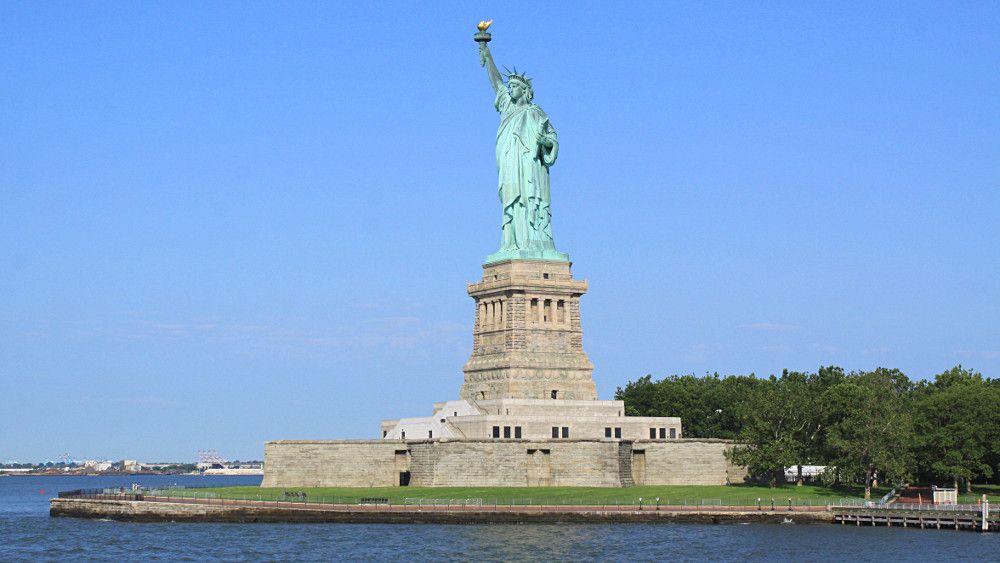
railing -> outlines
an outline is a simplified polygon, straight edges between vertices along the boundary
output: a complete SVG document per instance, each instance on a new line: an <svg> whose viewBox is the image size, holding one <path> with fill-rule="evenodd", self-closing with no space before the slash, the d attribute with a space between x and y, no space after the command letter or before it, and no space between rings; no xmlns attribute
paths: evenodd
<svg viewBox="0 0 1000 563"><path fill-rule="evenodd" d="M222 498L216 491L200 491L196 488L144 489L134 491L120 488L116 489L91 489L59 492L59 498L77 498L107 500L142 500L162 502L220 504L247 504L282 507L301 506L363 506L373 509L380 507L403 506L412 508L429 507L490 507L497 508L566 507L581 506L604 510L670 510L775 511L827 510L830 502L823 499L742 497L738 498L640 498L602 499L542 498L520 497L500 499L476 498L431 498L409 497L393 500L389 498L306 495L296 491L284 491L276 495L228 494Z"/></svg>
<svg viewBox="0 0 1000 563"><path fill-rule="evenodd" d="M127 489L123 487L117 488L109 488L81 489L66 491L62 491L58 493L58 498L70 498L130 500L143 500L145 490L139 490Z"/></svg>
<svg viewBox="0 0 1000 563"><path fill-rule="evenodd" d="M879 502L869 501L858 501L855 499L844 499L840 502L836 503L830 505L831 509L844 508L868 508L889 510L906 511L947 512L970 512L981 513L983 509L981 505L977 504L969 504L897 503L887 504ZM989 511L991 514L996 513L1000 513L1000 506L990 506Z"/></svg>
<svg viewBox="0 0 1000 563"><path fill-rule="evenodd" d="M853 498L843 498L830 503L829 506L834 507L866 508L883 508L890 505L885 504L880 501L868 500Z"/></svg>
<svg viewBox="0 0 1000 563"><path fill-rule="evenodd" d="M479 498L453 499L435 498L404 498L403 505L432 506L483 506L483 499Z"/></svg>
<svg viewBox="0 0 1000 563"><path fill-rule="evenodd" d="M898 503L886 507L896 510L952 512L972 512L981 513L983 510L983 506L976 504L933 504L923 503L919 504L915 503ZM989 513L1000 513L1000 507L996 506L989 506Z"/></svg>
<svg viewBox="0 0 1000 563"><path fill-rule="evenodd" d="M894 497L896 493L896 489L895 487L880 499L880 503L884 505L889 503Z"/></svg>
<svg viewBox="0 0 1000 563"><path fill-rule="evenodd" d="M70 490L58 493L59 498L82 498L116 500L155 500L163 502L203 502L213 504L225 504L241 502L265 503L277 506L306 505L343 505L461 506L469 507L480 506L585 506L621 509L633 508L642 510L666 507L685 509L706 509L744 511L771 511L812 510L836 508L876 508L931 511L939 510L962 512L982 510L978 505L888 504L881 500L875 501L856 498L819 498L746 496L722 498L668 497L572 498L519 497L497 498L439 498L411 497L392 499L388 497L307 495L304 491L291 489L258 494L226 494L222 496L216 491L192 487L169 486L150 489L110 488ZM990 505L990 513L1000 512L1000 506Z"/></svg>

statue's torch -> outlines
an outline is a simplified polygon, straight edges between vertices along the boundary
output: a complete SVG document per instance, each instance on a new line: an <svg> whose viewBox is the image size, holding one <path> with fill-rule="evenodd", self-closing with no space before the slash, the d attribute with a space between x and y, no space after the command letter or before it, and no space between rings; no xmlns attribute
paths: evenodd
<svg viewBox="0 0 1000 563"><path fill-rule="evenodd" d="M479 31L474 35L474 40L482 45L483 45L491 41L491 34L486 31L490 26L494 20L490 20L488 21L480 21L477 27Z"/></svg>

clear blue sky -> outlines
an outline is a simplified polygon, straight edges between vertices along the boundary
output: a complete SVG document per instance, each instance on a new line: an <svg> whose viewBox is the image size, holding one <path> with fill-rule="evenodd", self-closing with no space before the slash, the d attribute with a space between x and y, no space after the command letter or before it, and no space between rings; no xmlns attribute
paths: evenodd
<svg viewBox="0 0 1000 563"><path fill-rule="evenodd" d="M0 461L74 457L193 459L198 449L214 448L230 458L260 458L266 439L376 437L379 419L430 414L431 402L456 397L471 344L473 305L465 290L500 240L493 150L498 119L472 37L479 19L492 18L496 61L535 76L536 101L548 112L560 137L560 158L552 173L555 240L591 287L583 302L584 342L602 399L636 377L705 372L770 374L834 364L849 370L896 366L913 378L930 377L958 363L1000 377L1000 5L994 2L722 3L218 3L5 2L0 11Z"/></svg>

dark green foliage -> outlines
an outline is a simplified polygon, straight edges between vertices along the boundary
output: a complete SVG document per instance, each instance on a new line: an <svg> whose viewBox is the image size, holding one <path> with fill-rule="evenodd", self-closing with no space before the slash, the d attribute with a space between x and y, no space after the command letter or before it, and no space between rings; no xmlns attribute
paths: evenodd
<svg viewBox="0 0 1000 563"><path fill-rule="evenodd" d="M628 416L681 416L685 438L733 438L739 444L730 454L733 460L747 467L751 474L774 485L784 479L783 468L803 464L827 465L837 468L826 477L846 483L859 483L868 489L878 480L896 482L917 476L923 482L949 484L1000 477L1000 380L992 380L958 366L937 376L933 382L912 383L901 371L881 368L868 372L845 373L838 367L822 367L815 373L788 372L765 379L748 376L671 376L655 382L649 374L617 390L616 399L625 401Z"/></svg>
<svg viewBox="0 0 1000 563"><path fill-rule="evenodd" d="M818 464L825 454L824 433L833 417L823 397L827 390L843 380L843 372L837 368L822 368L818 374L785 371L780 378L772 376L754 386L736 408L739 423L739 431L735 438L742 444L731 451L733 461L747 467L751 474L765 476L772 485L782 480L784 467L805 464Z"/></svg>
<svg viewBox="0 0 1000 563"><path fill-rule="evenodd" d="M693 375L672 376L654 383L649 374L617 390L615 398L625 401L627 414L633 416L681 416L685 435L692 437L735 439L740 428L737 407L761 381L752 376L734 376L720 377L718 373L699 378Z"/></svg>
<svg viewBox="0 0 1000 563"><path fill-rule="evenodd" d="M957 487L962 480L968 488L976 477L992 477L996 473L997 457L1000 446L1000 388L995 383L984 379L982 375L958 366L937 376L934 382L921 382L913 392L912 405L915 421L915 440L917 455L917 468L920 473L942 481L950 481Z"/></svg>
<svg viewBox="0 0 1000 563"><path fill-rule="evenodd" d="M197 471L197 465L193 463L189 464L178 464L168 465L161 468L160 467L160 471L167 472L192 472Z"/></svg>
<svg viewBox="0 0 1000 563"><path fill-rule="evenodd" d="M834 415L827 430L828 462L837 468L838 475L851 481L863 480L866 499L870 498L870 489L876 476L898 483L909 477L914 466L912 455L913 437L912 418L906 402L906 395L912 387L907 377L897 370L879 368L872 372L853 373L844 380L825 391L823 399Z"/></svg>

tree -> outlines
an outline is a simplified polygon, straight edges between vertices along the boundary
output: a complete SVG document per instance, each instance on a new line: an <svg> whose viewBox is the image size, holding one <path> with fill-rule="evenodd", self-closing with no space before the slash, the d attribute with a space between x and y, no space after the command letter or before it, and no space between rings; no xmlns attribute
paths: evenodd
<svg viewBox="0 0 1000 563"><path fill-rule="evenodd" d="M797 484L803 484L801 464L818 462L824 458L825 432L831 415L823 397L824 391L844 378L841 368L820 368L819 373L808 373L784 371L781 377L760 381L740 404L738 409L740 429L737 439L741 444L732 450L731 459L738 464L746 466L751 474L766 475L771 485L784 478L784 467L798 466Z"/></svg>
<svg viewBox="0 0 1000 563"><path fill-rule="evenodd" d="M649 374L617 390L615 398L625 402L627 416L676 416L682 419L684 436L690 437L734 439L738 433L740 425L737 414L737 405L744 401L748 393L759 381L753 376L732 376L720 377L717 373L701 377L692 375L670 376L654 383Z"/></svg>
<svg viewBox="0 0 1000 563"><path fill-rule="evenodd" d="M806 402L802 403L801 408L808 413L798 439L804 443L805 460L812 464L825 464L832 457L827 437L829 426L838 418L838 414L826 399L826 394L829 389L845 380L845 374L842 368L834 366L821 366L815 374L809 376L809 384ZM802 466L798 465L798 484L802 484Z"/></svg>
<svg viewBox="0 0 1000 563"><path fill-rule="evenodd" d="M739 409L739 415L742 425L738 438L740 445L735 447L727 454L734 463L745 466L751 475L766 476L771 487L784 478L784 467L799 463L804 453L802 445L796 438L796 432L800 424L801 413L797 407L794 393L799 390L772 376L756 387Z"/></svg>
<svg viewBox="0 0 1000 563"><path fill-rule="evenodd" d="M934 383L922 382L914 389L913 400L917 466L921 474L935 480L949 479L957 489L960 480L965 482L967 491L971 490L971 480L994 475L990 454L995 448L1000 430L1000 394L997 387L993 385L979 373L963 369L960 365L936 376Z"/></svg>
<svg viewBox="0 0 1000 563"><path fill-rule="evenodd" d="M653 402L656 384L651 381L651 375L648 374L635 381L628 382L624 388L618 387L615 394L615 399L624 401L625 405L625 412L627 416L652 416L653 408Z"/></svg>
<svg viewBox="0 0 1000 563"><path fill-rule="evenodd" d="M804 373L784 371L780 382L787 387L787 394L790 407L796 413L792 430L793 438L798 445L799 459L794 463L797 467L797 485L803 485L802 468L803 462L811 464L820 463L828 456L826 444L826 430L836 415L824 399L824 394L828 389L844 380L844 372L840 367L820 367L818 373Z"/></svg>
<svg viewBox="0 0 1000 563"><path fill-rule="evenodd" d="M863 478L865 489L865 499L870 499L873 478L878 474L884 478L900 480L908 477L913 467L912 453L913 439L911 417L905 395L912 387L906 376L897 370L879 368L872 372L852 373L841 382L829 388L824 395L824 400L837 415L828 428L828 439L833 462L842 478Z"/></svg>
<svg viewBox="0 0 1000 563"><path fill-rule="evenodd" d="M671 376L655 382L648 375L617 390L616 398L626 402L626 415L679 416L687 437L735 439L739 444L730 452L730 459L774 484L783 477L784 467L798 465L801 484L801 463L829 464L836 469L827 476L847 482L863 480L868 498L876 475L889 480L906 478L915 470L924 479L947 479L970 486L972 480L1000 476L1000 381L957 366L937 376L933 382L914 384L901 372L884 368L845 375L841 367L821 367L816 374L784 371L780 378L759 379L753 376Z"/></svg>

